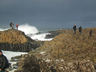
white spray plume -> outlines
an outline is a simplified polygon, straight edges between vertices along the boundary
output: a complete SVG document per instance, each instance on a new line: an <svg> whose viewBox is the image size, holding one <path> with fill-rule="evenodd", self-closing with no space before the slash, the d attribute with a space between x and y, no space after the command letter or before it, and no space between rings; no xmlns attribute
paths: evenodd
<svg viewBox="0 0 96 72"><path fill-rule="evenodd" d="M23 24L25 25L21 25L17 28L22 31L26 34L35 34L39 32L37 28L34 26L27 24Z"/></svg>

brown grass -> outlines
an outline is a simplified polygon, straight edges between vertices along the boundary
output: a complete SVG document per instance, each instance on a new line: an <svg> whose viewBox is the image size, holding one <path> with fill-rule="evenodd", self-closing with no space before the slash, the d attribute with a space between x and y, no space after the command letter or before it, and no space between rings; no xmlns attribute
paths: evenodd
<svg viewBox="0 0 96 72"><path fill-rule="evenodd" d="M31 52L29 53L36 54L34 55L40 58L41 57L46 58L59 59L57 58L62 59L64 59L67 63L67 61L80 60L87 59L93 61L95 64L96 62L96 28L91 29L93 30L93 34L91 38L89 35L90 28L86 28L88 29L84 29L82 34L80 35L78 31L76 35L74 35L72 30L62 30L62 34L59 35L55 37L52 41L48 42L44 42L46 43L41 47L36 50L35 53ZM46 53L45 55L40 56L39 53L43 51L47 52Z"/></svg>
<svg viewBox="0 0 96 72"><path fill-rule="evenodd" d="M20 44L18 43L23 43L27 42L27 38L25 36L23 32L13 29L11 29L4 31L0 31L0 43L9 43L18 44L16 43Z"/></svg>

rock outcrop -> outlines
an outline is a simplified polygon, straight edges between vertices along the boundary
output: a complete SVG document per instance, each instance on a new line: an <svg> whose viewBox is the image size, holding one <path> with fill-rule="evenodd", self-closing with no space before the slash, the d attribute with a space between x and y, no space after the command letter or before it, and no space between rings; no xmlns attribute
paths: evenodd
<svg viewBox="0 0 96 72"><path fill-rule="evenodd" d="M65 32L63 31L65 30L58 30L56 31L49 31L50 34L46 35L45 39L46 37L46 39L51 38L53 38L58 35Z"/></svg>
<svg viewBox="0 0 96 72"><path fill-rule="evenodd" d="M24 32L14 29L10 29L5 31L0 31L0 49L4 50L15 51L26 51L26 52L36 48L40 46L42 43L43 42L38 42L33 40L29 37L24 34Z"/></svg>

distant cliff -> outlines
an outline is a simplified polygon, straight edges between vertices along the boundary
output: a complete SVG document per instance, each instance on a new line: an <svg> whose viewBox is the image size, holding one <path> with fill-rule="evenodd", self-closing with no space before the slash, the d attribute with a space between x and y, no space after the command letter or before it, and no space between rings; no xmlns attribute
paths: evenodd
<svg viewBox="0 0 96 72"><path fill-rule="evenodd" d="M26 36L24 32L14 29L7 29L9 30L1 31L0 32L0 49L5 50L18 51L29 51L38 47L42 44L42 42L38 42L31 39L30 37Z"/></svg>

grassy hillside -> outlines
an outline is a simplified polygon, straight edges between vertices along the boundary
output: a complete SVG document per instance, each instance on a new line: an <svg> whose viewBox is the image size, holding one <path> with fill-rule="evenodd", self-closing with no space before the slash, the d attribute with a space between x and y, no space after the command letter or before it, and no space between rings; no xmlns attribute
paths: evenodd
<svg viewBox="0 0 96 72"><path fill-rule="evenodd" d="M41 41L36 41L32 39L26 35L25 36L24 32L14 29L7 29L9 30L1 31L0 32L0 49L3 50L16 51L24 51L22 52L26 51L27 52L38 47L42 45L44 43Z"/></svg>
<svg viewBox="0 0 96 72"><path fill-rule="evenodd" d="M38 57L39 58L48 59L46 58L53 59L63 59L67 62L75 60L81 60L85 59L93 61L95 64L96 62L96 28L93 28L92 31L93 29L93 33L92 37L89 36L89 32L91 29L89 28L85 29L84 29L82 34L80 35L78 31L77 30L77 34L74 35L72 30L62 30L62 33L54 38L53 40L49 42L45 42L45 44L41 47L36 50L37 51L30 52L30 54L32 54ZM44 54L41 54L41 52L44 52Z"/></svg>
<svg viewBox="0 0 96 72"><path fill-rule="evenodd" d="M23 32L13 29L11 29L4 31L0 31L0 43L11 43L16 44L23 43L27 42L27 39Z"/></svg>

